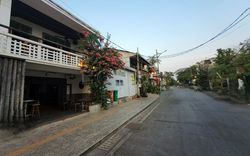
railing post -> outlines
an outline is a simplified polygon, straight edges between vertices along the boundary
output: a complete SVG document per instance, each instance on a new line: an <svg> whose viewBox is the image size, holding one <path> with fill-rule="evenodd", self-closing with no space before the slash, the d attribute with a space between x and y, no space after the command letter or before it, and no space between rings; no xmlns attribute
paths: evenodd
<svg viewBox="0 0 250 156"><path fill-rule="evenodd" d="M37 59L39 60L43 60L41 57L41 46L39 44L37 47Z"/></svg>
<svg viewBox="0 0 250 156"><path fill-rule="evenodd" d="M11 53L11 45L12 39L13 38L9 37L6 36L7 39L6 44L6 53Z"/></svg>
<svg viewBox="0 0 250 156"><path fill-rule="evenodd" d="M60 51L60 54L59 61L62 65L63 64L62 53L62 51Z"/></svg>
<svg viewBox="0 0 250 156"><path fill-rule="evenodd" d="M80 63L80 59L79 56L76 56L76 65L75 65L77 68Z"/></svg>

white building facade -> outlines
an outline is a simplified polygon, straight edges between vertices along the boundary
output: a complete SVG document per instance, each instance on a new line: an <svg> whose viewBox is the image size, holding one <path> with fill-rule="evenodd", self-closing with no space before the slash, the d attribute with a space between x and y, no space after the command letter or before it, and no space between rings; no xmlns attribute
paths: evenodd
<svg viewBox="0 0 250 156"><path fill-rule="evenodd" d="M130 52L124 51L120 51L118 52L122 54L122 59L125 64L125 68L124 69L115 71L112 78L108 80L109 85L107 86L109 91L118 91L118 99L122 100L126 100L130 99L136 95L137 94L136 75L136 71L135 69L130 67L130 57L136 54Z"/></svg>

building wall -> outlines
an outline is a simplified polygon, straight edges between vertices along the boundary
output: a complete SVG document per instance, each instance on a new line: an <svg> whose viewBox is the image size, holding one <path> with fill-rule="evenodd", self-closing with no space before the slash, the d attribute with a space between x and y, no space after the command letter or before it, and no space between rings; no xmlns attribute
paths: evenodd
<svg viewBox="0 0 250 156"><path fill-rule="evenodd" d="M28 26L32 28L32 35L36 37L42 38L43 37L43 33L46 33L54 36L63 37L61 38L65 37L52 31L38 25L27 20L17 17L11 17L11 20L13 20L17 22L21 23ZM74 49L75 49L79 46L72 43L74 42L70 39L68 39L70 43L71 47L69 48Z"/></svg>
<svg viewBox="0 0 250 156"><path fill-rule="evenodd" d="M9 26L10 22L11 6L12 0L0 0L0 24L2 24L8 26ZM4 32L8 32L9 31L5 28L0 27L0 31Z"/></svg>
<svg viewBox="0 0 250 156"><path fill-rule="evenodd" d="M128 95L130 96L133 96L137 94L137 88L135 74L134 72L128 72L128 78L127 76L129 89L128 91Z"/></svg>
<svg viewBox="0 0 250 156"><path fill-rule="evenodd" d="M134 72L132 72L124 70L119 70L114 73L113 78L112 78L107 81L111 84L107 86L108 90L118 90L118 98L121 98L130 96L134 96L136 93L136 86L135 81L132 77L132 76ZM122 85L121 83L122 80Z"/></svg>
<svg viewBox="0 0 250 156"><path fill-rule="evenodd" d="M81 76L80 74L76 75L74 75L74 74L70 76L69 74L59 73L53 72L49 72L34 70L26 70L25 76L40 77L56 78L60 78L65 79L67 80L67 84L71 84L72 86L72 94L73 94L89 93L90 92L89 87L89 85L84 85L86 86L82 89L79 88L79 83L81 80ZM68 94L68 91L67 92Z"/></svg>
<svg viewBox="0 0 250 156"><path fill-rule="evenodd" d="M32 35L38 37L42 38L42 33L44 32L55 36L59 36L62 37L62 36L56 33L45 28L31 22L21 18L17 17L11 17L11 20L13 20L20 23L24 24L30 27L32 27Z"/></svg>
<svg viewBox="0 0 250 156"><path fill-rule="evenodd" d="M130 67L130 57L136 54L132 53L120 51L119 53L123 54L122 55L122 59L125 64L125 66Z"/></svg>

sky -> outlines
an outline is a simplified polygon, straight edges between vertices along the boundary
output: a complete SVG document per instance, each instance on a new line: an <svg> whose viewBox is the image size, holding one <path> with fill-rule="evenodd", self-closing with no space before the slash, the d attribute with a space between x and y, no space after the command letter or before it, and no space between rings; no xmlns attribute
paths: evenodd
<svg viewBox="0 0 250 156"><path fill-rule="evenodd" d="M250 6L250 0L122 0L53 0L58 4L97 30L105 36L107 33L111 33L111 40L128 51L135 52L138 48L140 54L147 56L154 56L156 49L160 52L167 50L162 56L177 53L194 47L206 41L216 35L230 24L246 9ZM180 56L172 58L161 58L160 71L175 71L181 68L189 67L199 61L216 56L216 49L221 48L235 48L242 42L250 37L250 15L235 27L215 40L196 50Z"/></svg>

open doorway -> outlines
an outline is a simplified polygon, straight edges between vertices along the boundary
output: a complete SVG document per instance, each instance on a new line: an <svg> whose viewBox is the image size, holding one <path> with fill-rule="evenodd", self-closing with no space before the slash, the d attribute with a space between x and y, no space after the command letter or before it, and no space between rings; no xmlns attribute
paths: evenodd
<svg viewBox="0 0 250 156"><path fill-rule="evenodd" d="M38 100L40 104L40 112L41 116L44 114L54 113L57 111L61 111L63 102L66 100L66 79L55 78L37 77L29 77L29 76L25 78L25 89L24 100Z"/></svg>

